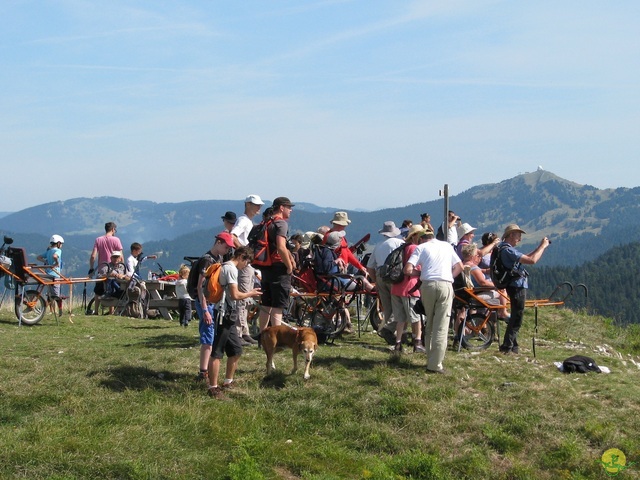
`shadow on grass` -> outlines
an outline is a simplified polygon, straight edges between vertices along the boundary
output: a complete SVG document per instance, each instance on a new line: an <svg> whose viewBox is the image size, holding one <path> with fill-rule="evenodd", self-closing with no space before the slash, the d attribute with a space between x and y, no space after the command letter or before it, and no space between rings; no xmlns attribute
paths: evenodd
<svg viewBox="0 0 640 480"><path fill-rule="evenodd" d="M171 334L165 334L145 339L139 343L148 348L161 349L189 348L194 346L194 339L183 335Z"/></svg>
<svg viewBox="0 0 640 480"><path fill-rule="evenodd" d="M375 359L365 358L357 358L338 356L340 357L324 356L315 356L313 362L316 366L330 369L338 365L350 370L359 370L363 371L372 370L377 367L392 364L396 369L411 370L415 370L417 367L408 361L409 356L394 356L386 350L383 350L388 354L388 358Z"/></svg>
<svg viewBox="0 0 640 480"><path fill-rule="evenodd" d="M276 370L269 375L264 377L260 384L262 388L278 390L282 389L286 387L287 379L290 375L286 374L285 372Z"/></svg>
<svg viewBox="0 0 640 480"><path fill-rule="evenodd" d="M18 322L17 318L14 317L13 319L9 318L4 318L0 319L0 324L9 325L17 325L18 323Z"/></svg>
<svg viewBox="0 0 640 480"><path fill-rule="evenodd" d="M146 324L146 325L133 326L129 326L125 327L126 329L141 330L157 330L166 328L170 326L171 325L161 325L163 324L150 325Z"/></svg>
<svg viewBox="0 0 640 480"><path fill-rule="evenodd" d="M176 391L184 389L184 383L180 381L191 377L187 374L179 374L165 370L157 371L144 367L126 365L122 365L104 370L89 372L88 377L101 376L107 375L107 378L100 381L100 385L116 392L122 392L128 390L142 390L151 389L161 391Z"/></svg>

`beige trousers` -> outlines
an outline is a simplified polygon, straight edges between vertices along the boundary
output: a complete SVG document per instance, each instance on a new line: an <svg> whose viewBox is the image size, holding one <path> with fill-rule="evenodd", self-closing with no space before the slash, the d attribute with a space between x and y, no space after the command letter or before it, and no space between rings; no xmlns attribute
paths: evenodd
<svg viewBox="0 0 640 480"><path fill-rule="evenodd" d="M438 371L443 369L442 363L444 359L448 342L447 337L452 305L454 294L451 282L441 281L423 281L420 289L422 301L424 305L426 321L423 336L425 341L425 345L427 358L427 370Z"/></svg>

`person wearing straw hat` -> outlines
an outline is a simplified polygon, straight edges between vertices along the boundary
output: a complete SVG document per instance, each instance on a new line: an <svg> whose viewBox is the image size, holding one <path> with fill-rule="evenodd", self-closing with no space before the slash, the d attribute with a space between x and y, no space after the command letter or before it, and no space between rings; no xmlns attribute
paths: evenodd
<svg viewBox="0 0 640 480"><path fill-rule="evenodd" d="M387 238L376 245L369 259L367 270L372 280L376 285L378 293L378 297L382 305L383 311L383 317L377 333L391 344L395 344L395 339L391 340L387 331L390 332L393 312L393 306L391 300L391 283L378 277L379 270L384 264L386 259L391 252L403 244L404 240L399 237L401 233L393 221L386 221L378 233Z"/></svg>
<svg viewBox="0 0 640 480"><path fill-rule="evenodd" d="M550 243L549 239L545 237L541 240L537 248L527 255L521 253L515 248L521 241L522 235L527 233L516 224L508 224L502 236L502 241L498 246L498 254L502 263L507 270L511 270L516 274L506 288L510 300L511 310L511 315L503 338L503 342L499 349L503 354L519 354L517 335L522 324L526 299L526 291L528 287L528 273L523 266L537 263Z"/></svg>
<svg viewBox="0 0 640 480"><path fill-rule="evenodd" d="M402 337L407 323L410 323L412 331L413 347L414 353L425 353L426 351L422 343L422 317L414 311L414 307L420 295L418 288L416 286L419 280L417 276L407 276L406 274L401 282L391 286L391 301L396 323L396 331L395 329L396 341L394 349L396 353L402 353ZM419 244L426 240L427 233L433 234L432 229L426 230L419 224L410 227L408 231L402 260L404 265L413 252Z"/></svg>
<svg viewBox="0 0 640 480"><path fill-rule="evenodd" d="M337 257L336 264L341 271L346 272L349 265L353 266L362 276L361 280L365 291L370 291L374 288L367 278L368 272L366 267L361 263L348 246L345 229L351 222L346 211L339 211L334 213L334 217L331 221L332 228L324 234L323 243L326 245L331 234L342 232L340 243L335 250ZM350 320L347 318L346 326L342 333L352 333L352 326Z"/></svg>

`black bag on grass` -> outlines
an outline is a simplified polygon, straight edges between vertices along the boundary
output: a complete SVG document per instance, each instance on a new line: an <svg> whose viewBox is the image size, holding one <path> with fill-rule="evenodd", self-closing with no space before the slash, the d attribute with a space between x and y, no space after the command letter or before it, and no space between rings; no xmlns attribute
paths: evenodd
<svg viewBox="0 0 640 480"><path fill-rule="evenodd" d="M584 356L580 355L576 355L563 360L563 369L565 373L586 373L590 371L601 373L601 369L597 365L594 359Z"/></svg>

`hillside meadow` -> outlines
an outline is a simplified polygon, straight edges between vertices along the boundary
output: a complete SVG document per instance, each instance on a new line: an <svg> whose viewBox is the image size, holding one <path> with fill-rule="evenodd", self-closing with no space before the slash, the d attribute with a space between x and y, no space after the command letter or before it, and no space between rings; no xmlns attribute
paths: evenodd
<svg viewBox="0 0 640 480"><path fill-rule="evenodd" d="M320 346L308 382L299 373L290 376L291 356L287 350L276 356L277 374L265 379L265 354L256 348L246 349L237 374L238 387L222 402L207 397L204 386L194 382L198 355L197 325L185 329L165 320L142 320L105 316L65 316L58 326L51 315L35 327L19 327L10 310L0 310L0 372L0 479L181 479L582 479L609 478L601 462L605 451L618 448L627 457L618 478L640 478L640 329L615 327L604 318L587 316L567 309L540 309L535 360L532 355L533 315L529 310L521 336L522 352L519 356L499 356L496 343L481 353L447 351L447 375L425 375L425 357L415 353L392 357L379 337L369 331ZM552 363L578 353L586 354L611 370L611 374L561 374Z"/></svg>

